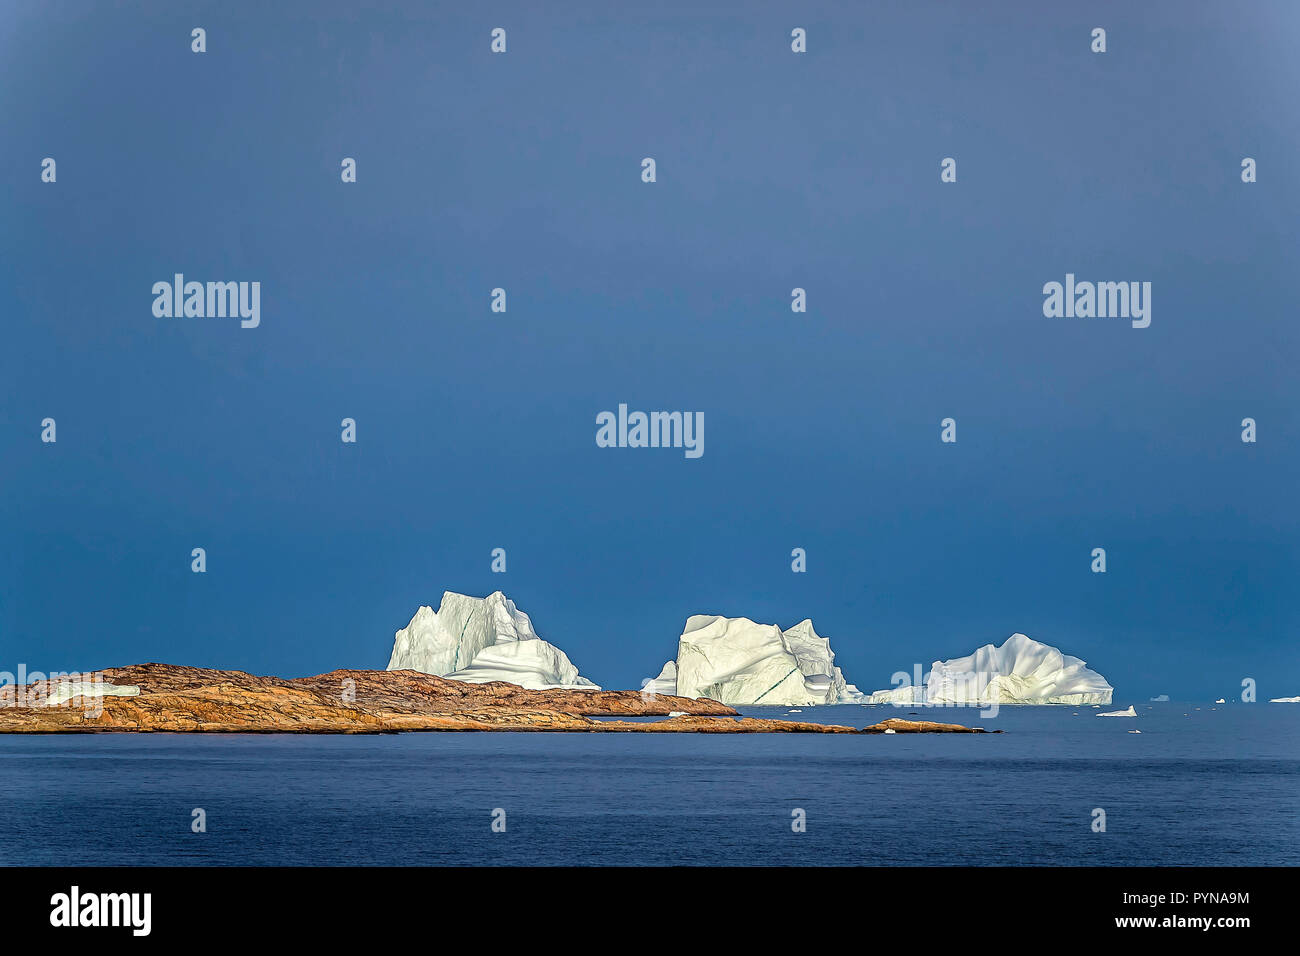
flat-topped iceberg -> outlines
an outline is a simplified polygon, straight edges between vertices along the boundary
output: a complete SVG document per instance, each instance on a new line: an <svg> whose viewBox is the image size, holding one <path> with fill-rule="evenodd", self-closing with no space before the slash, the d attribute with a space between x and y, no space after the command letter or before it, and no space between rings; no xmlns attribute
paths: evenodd
<svg viewBox="0 0 1300 956"><path fill-rule="evenodd" d="M808 619L784 631L775 625L757 623L747 618L730 618L713 615L694 615L689 618L679 639L676 659L667 662L658 677L646 684L645 691L696 698L705 697L730 705L762 705L787 706L862 702L862 693L846 680L835 663L828 639L819 636Z"/></svg>
<svg viewBox="0 0 1300 956"><path fill-rule="evenodd" d="M406 627L397 631L387 670L409 669L471 683L505 681L529 689L600 689L597 685L583 677L562 650L538 637L529 617L499 591L480 599L448 591L443 596L438 612L427 606L420 607Z"/></svg>
<svg viewBox="0 0 1300 956"><path fill-rule="evenodd" d="M1014 633L1001 646L985 645L970 655L946 661L935 661L920 686L908 685L874 692L867 698L866 703L923 704L1041 704L1098 705L1111 703L1113 688L1100 674L1088 668L1083 660L1064 654L1058 649L1034 640L1021 633Z"/></svg>

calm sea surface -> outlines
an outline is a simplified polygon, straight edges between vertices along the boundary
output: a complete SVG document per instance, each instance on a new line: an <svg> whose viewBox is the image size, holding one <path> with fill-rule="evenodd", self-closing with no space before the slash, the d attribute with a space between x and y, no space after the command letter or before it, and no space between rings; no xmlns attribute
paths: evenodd
<svg viewBox="0 0 1300 956"><path fill-rule="evenodd" d="M547 734L412 734L377 736L188 736L182 735L0 736L0 864L648 864L1009 864L1300 865L1300 704L1138 704L1137 719L1098 718L1093 708L1004 708L995 720L981 721L974 712L935 708L920 716L1004 729L1000 735L923 736ZM860 726L920 708L806 707L790 718ZM190 832L194 808L206 810L207 833ZM788 708L746 708L747 715L785 717ZM495 808L505 810L506 833L492 832ZM1094 808L1105 810L1105 833L1093 832ZM806 832L791 831L796 808L806 813Z"/></svg>

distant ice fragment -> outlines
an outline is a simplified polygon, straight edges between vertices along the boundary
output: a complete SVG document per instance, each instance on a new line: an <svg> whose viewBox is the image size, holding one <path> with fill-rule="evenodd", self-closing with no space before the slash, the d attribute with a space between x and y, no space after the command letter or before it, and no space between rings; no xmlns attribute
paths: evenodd
<svg viewBox="0 0 1300 956"><path fill-rule="evenodd" d="M1094 716L1103 717L1136 717L1137 715L1134 707L1131 705L1126 710L1100 713Z"/></svg>

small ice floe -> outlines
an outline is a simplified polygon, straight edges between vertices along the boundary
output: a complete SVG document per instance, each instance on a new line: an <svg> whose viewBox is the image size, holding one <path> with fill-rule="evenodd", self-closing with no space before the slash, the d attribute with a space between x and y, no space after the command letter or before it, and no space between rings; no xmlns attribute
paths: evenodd
<svg viewBox="0 0 1300 956"><path fill-rule="evenodd" d="M788 710L787 713L802 713L802 709L791 709L793 710Z"/></svg>
<svg viewBox="0 0 1300 956"><path fill-rule="evenodd" d="M1219 698L1214 701L1215 704L1225 704L1226 700L1223 698Z"/></svg>
<svg viewBox="0 0 1300 956"><path fill-rule="evenodd" d="M1094 716L1103 717L1136 717L1137 715L1134 707L1131 705L1126 710L1100 713Z"/></svg>
<svg viewBox="0 0 1300 956"><path fill-rule="evenodd" d="M1143 733L1141 731L1137 729L1132 729L1134 730L1129 730L1128 733L1133 734L1139 734Z"/></svg>
<svg viewBox="0 0 1300 956"><path fill-rule="evenodd" d="M884 731L885 734L895 734L898 732L892 728L886 728Z"/></svg>
<svg viewBox="0 0 1300 956"><path fill-rule="evenodd" d="M1163 694L1150 698L1150 702L1169 702L1170 698L1167 694Z"/></svg>
<svg viewBox="0 0 1300 956"><path fill-rule="evenodd" d="M669 719L684 716L688 716L687 712L673 711L668 714Z"/></svg>
<svg viewBox="0 0 1300 956"><path fill-rule="evenodd" d="M1294 697L1283 697L1270 699L1270 702L1281 703L1300 703L1300 696L1296 696Z"/></svg>
<svg viewBox="0 0 1300 956"><path fill-rule="evenodd" d="M106 696L137 696L140 692L139 686L130 685L116 685L100 681L83 682L79 681L59 683L54 691L48 694L44 706L57 706L78 699L84 700Z"/></svg>

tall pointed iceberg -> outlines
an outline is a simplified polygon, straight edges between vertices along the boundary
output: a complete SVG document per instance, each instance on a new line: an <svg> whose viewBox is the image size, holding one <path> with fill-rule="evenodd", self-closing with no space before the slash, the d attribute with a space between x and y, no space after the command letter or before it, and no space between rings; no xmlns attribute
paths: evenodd
<svg viewBox="0 0 1300 956"><path fill-rule="evenodd" d="M528 616L498 590L482 599L446 591L437 612L427 605L419 608L407 626L396 632L387 670L408 669L472 683L505 681L530 689L601 689L581 675L563 651L538 637Z"/></svg>

